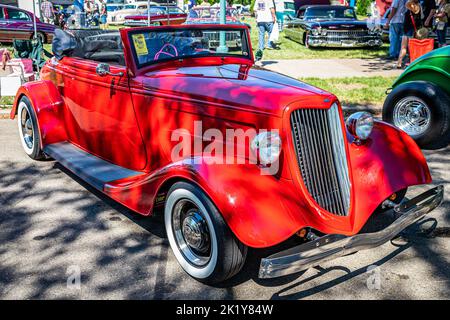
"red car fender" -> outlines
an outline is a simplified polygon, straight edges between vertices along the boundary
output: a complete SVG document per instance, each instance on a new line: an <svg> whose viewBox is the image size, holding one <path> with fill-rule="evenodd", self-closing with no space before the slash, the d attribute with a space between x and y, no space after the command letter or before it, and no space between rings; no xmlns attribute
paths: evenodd
<svg viewBox="0 0 450 320"><path fill-rule="evenodd" d="M252 247L269 247L284 241L297 231L306 225L304 217L312 213L302 214L302 210L308 210L306 205L298 195L291 181L273 176L267 175L262 175L259 167L253 164L196 164L185 162L170 165L152 174L112 183L105 186L104 192L108 195L131 209L146 215L151 214L155 201L156 196L161 194L164 185L170 185L176 181L188 181L200 187L211 199L236 237L245 244Z"/></svg>
<svg viewBox="0 0 450 320"><path fill-rule="evenodd" d="M352 143L354 139L349 135L349 154L353 179L352 185L354 198L349 215L345 217L334 216L313 205L294 184L293 180L261 174L261 168L252 164L207 164L204 160L197 164L187 161L171 164L151 174L145 174L125 180L113 182L105 186L104 192L108 195L131 209L146 215L151 215L157 197L164 196L171 184L178 180L190 181L200 187L211 199L236 237L247 246L258 248L274 246L286 240L304 227L310 227L325 233L336 233L351 235L358 233L380 204L393 193L410 186L431 182L431 177L424 157L414 141L405 133L390 125L376 121L370 138L360 145Z"/></svg>
<svg viewBox="0 0 450 320"><path fill-rule="evenodd" d="M348 133L350 159L353 178L353 184L354 200L352 213L355 218L352 233L356 235L376 208L393 193L414 185L427 184L432 182L432 180L427 163L420 149L411 137L404 132L389 124L379 121L375 121L373 130L368 140L359 145L352 143L353 139Z"/></svg>
<svg viewBox="0 0 450 320"><path fill-rule="evenodd" d="M67 140L66 133L62 121L64 115L63 110L64 103L55 85L50 81L36 81L32 82L28 82L20 87L16 95L10 115L10 119L14 119L17 112L18 105L21 98L25 96L29 99L37 117L37 118L41 141L41 147L49 144Z"/></svg>

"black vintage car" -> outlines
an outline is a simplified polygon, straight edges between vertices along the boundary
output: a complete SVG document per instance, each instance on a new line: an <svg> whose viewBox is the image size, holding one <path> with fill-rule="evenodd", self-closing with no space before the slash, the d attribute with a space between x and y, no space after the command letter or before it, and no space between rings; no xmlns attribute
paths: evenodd
<svg viewBox="0 0 450 320"><path fill-rule="evenodd" d="M297 13L297 17L293 17L287 22L284 30L287 37L308 47L378 47L382 45L381 29L364 21L358 21L354 8L349 6L329 5L308 5L300 8Z"/></svg>

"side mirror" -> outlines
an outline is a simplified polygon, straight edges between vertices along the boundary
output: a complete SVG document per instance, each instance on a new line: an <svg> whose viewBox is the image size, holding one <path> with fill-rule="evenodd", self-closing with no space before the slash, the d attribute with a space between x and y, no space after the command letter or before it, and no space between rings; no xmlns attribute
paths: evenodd
<svg viewBox="0 0 450 320"><path fill-rule="evenodd" d="M99 63L96 68L96 74L102 77L109 75L112 76L119 76L119 77L123 76L123 72L115 73L111 73L109 64L105 63Z"/></svg>

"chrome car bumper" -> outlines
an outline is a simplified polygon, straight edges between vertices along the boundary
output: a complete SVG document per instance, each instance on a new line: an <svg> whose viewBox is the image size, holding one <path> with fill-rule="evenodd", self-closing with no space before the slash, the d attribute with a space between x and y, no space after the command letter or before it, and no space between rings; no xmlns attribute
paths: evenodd
<svg viewBox="0 0 450 320"><path fill-rule="evenodd" d="M340 39L338 38L330 39L326 36L314 36L310 35L307 40L310 47L350 47L348 48L355 47L377 47L383 44L381 37L373 36L369 36L362 38L364 39L359 38L349 39L344 38Z"/></svg>
<svg viewBox="0 0 450 320"><path fill-rule="evenodd" d="M259 275L260 278L274 278L298 272L332 259L359 251L365 250L379 246L392 239L404 229L418 220L438 206L442 202L444 190L442 185L431 189L393 208L394 212L401 215L391 225L380 231L372 233L360 234L348 237L342 235L332 234L321 237L313 241L279 252L261 260Z"/></svg>
<svg viewBox="0 0 450 320"><path fill-rule="evenodd" d="M131 21L125 20L124 25L125 26L136 27L147 26L148 22L146 21Z"/></svg>

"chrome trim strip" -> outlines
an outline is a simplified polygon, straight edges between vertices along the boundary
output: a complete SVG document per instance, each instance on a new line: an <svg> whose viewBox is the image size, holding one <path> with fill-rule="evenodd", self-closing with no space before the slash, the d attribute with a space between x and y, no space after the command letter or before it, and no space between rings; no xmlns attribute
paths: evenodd
<svg viewBox="0 0 450 320"><path fill-rule="evenodd" d="M259 278L274 278L298 272L319 264L345 255L379 246L390 240L407 227L419 220L425 215L437 207L442 202L444 193L444 187L441 185L430 189L410 200L397 206L393 209L396 213L401 214L399 218L383 230L374 233L358 234L350 237L334 234L326 235L316 240L277 253L261 260L259 272Z"/></svg>

